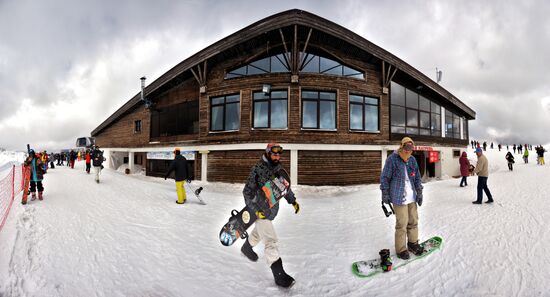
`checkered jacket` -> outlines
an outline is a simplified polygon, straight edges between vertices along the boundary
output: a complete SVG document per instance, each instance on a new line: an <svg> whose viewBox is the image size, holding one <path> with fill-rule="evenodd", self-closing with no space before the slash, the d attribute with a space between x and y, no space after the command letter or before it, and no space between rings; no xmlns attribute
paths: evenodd
<svg viewBox="0 0 550 297"><path fill-rule="evenodd" d="M398 205L403 205L405 199L404 195L405 181L405 167L406 165L414 195L416 201L417 192L421 192L423 188L421 181L421 176L417 162L415 158L412 155L407 162L402 159L397 151L396 151L387 158L380 178L381 182L380 188L382 192L382 197L389 197L392 203Z"/></svg>

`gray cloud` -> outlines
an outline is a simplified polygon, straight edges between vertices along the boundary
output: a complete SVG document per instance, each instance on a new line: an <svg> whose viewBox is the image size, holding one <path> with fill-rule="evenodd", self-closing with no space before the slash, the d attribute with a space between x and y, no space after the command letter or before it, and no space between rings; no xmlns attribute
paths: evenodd
<svg viewBox="0 0 550 297"><path fill-rule="evenodd" d="M86 135L135 94L139 91L139 77L145 74L150 82L184 59L212 43L258 20L277 12L293 8L305 9L344 26L391 52L432 78L437 67L444 72L442 85L477 112L477 119L470 124L471 136L476 139L491 139L508 142L549 143L550 137L542 130L549 125L548 69L550 58L545 52L550 46L550 20L545 14L550 10L550 2L542 1L501 2L473 1L279 1L270 2L250 1L60 1L0 0L0 145L9 149L22 149L28 141L50 149L72 146L76 137ZM21 102L29 102L30 108Z"/></svg>

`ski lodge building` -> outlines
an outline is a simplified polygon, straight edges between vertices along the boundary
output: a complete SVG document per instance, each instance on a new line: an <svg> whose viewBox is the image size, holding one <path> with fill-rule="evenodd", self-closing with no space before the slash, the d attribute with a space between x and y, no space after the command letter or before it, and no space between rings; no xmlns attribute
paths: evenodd
<svg viewBox="0 0 550 297"><path fill-rule="evenodd" d="M263 19L211 45L183 61L145 87L142 77L142 90L90 133L105 152L106 166L115 169L127 162L131 172L140 164L150 176L163 176L173 158L173 151L177 146L191 163L195 179L212 182L244 183L251 169L269 142L278 142L284 147L282 162L290 173L293 184L314 185L344 185L378 183L381 170L388 155L398 148L401 138L409 135L415 142L415 155L424 178L459 175L458 158L468 145L468 121L475 119L475 112L444 88L402 60L346 28L303 10L288 10Z"/></svg>

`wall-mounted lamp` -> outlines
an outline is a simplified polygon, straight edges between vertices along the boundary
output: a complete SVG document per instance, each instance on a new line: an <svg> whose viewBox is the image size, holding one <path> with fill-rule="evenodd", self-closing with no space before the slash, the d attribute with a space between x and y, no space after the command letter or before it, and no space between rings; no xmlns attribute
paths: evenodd
<svg viewBox="0 0 550 297"><path fill-rule="evenodd" d="M271 85L269 84L263 84L262 88L262 92L267 95L268 94L270 94L271 90Z"/></svg>

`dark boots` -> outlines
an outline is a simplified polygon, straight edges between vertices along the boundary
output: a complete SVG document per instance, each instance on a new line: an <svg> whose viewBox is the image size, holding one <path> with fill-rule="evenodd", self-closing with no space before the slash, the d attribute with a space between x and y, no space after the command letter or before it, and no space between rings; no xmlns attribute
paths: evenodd
<svg viewBox="0 0 550 297"><path fill-rule="evenodd" d="M248 240L246 240L241 249L241 252L250 260L254 262L255 262L258 260L258 256L253 250Z"/></svg>
<svg viewBox="0 0 550 297"><path fill-rule="evenodd" d="M274 276L275 282L278 286L287 288L293 285L295 281L295 280L284 271L281 258L280 258L272 264L271 267L272 272Z"/></svg>
<svg viewBox="0 0 550 297"><path fill-rule="evenodd" d="M425 252L424 251L423 247L417 242L413 243L407 242L408 250L412 252L413 254L417 256L418 256Z"/></svg>

